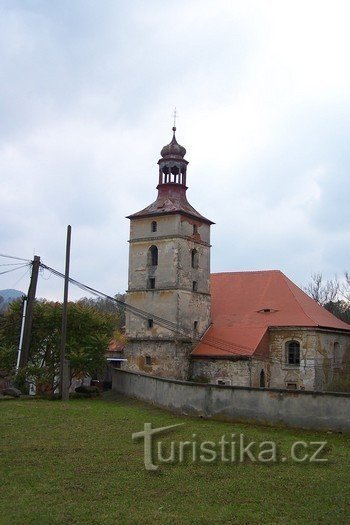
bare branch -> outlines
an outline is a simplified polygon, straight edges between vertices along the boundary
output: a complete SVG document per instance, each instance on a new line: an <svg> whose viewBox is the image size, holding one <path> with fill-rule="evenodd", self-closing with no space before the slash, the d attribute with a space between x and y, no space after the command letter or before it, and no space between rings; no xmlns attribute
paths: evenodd
<svg viewBox="0 0 350 525"><path fill-rule="evenodd" d="M340 285L338 280L335 276L335 279L323 281L322 273L315 273L311 275L311 280L306 287L303 288L306 293L322 306L330 302L334 301L337 297L339 293L340 289Z"/></svg>

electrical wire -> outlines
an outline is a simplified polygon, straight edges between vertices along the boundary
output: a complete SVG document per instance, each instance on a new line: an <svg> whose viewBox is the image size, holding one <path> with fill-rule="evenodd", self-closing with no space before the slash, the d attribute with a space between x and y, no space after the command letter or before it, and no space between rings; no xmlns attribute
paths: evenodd
<svg viewBox="0 0 350 525"><path fill-rule="evenodd" d="M33 262L27 259L17 257L9 255L4 254L0 254L0 257L3 257L17 260L24 261L28 263L29 263Z"/></svg>
<svg viewBox="0 0 350 525"><path fill-rule="evenodd" d="M264 356L260 354L251 354L252 349L246 346L231 343L224 340L206 335L201 338L194 338L193 333L189 334L183 330L178 328L176 324L170 321L127 304L115 298L82 283L70 277L69 282L83 290L88 292L97 297L103 297L118 304L118 305L136 316L146 319L152 318L155 324L157 324L196 343L202 342L207 345L224 351L239 359L245 358L250 359L253 357L262 360L268 361L273 364L275 363L281 365L281 360L268 356ZM324 368L324 364L312 363L309 361L315 361L315 358L306 358L309 362L304 364L300 363L300 367L305 368ZM61 278L66 277L62 273L42 263L41 266L55 275ZM237 350L244 351L238 355Z"/></svg>
<svg viewBox="0 0 350 525"><path fill-rule="evenodd" d="M0 272L0 276L1 275L5 274L10 273L19 269L29 266L28 264L24 264L26 265L22 265L18 267L7 270Z"/></svg>
<svg viewBox="0 0 350 525"><path fill-rule="evenodd" d="M22 279L28 274L30 270L32 265L30 264L31 265L26 265L27 267L26 271L24 273L12 286L12 288L15 288Z"/></svg>
<svg viewBox="0 0 350 525"><path fill-rule="evenodd" d="M0 264L0 267L5 266L17 266L22 265L22 262L18 263L8 263Z"/></svg>

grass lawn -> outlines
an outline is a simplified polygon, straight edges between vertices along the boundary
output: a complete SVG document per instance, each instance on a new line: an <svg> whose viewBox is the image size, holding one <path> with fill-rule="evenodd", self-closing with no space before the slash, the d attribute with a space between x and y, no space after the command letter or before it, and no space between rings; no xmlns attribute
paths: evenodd
<svg viewBox="0 0 350 525"><path fill-rule="evenodd" d="M126 398L117 397L113 399L58 401L30 400L0 401L1 466L0 523L8 525L45 524L203 524L215 523L238 524L350 524L350 437L342 434L291 430L236 423L229 423L178 416ZM161 438L170 450L170 441L192 440L192 434L196 434L195 440L218 442L223 434L232 442L231 434L244 434L246 441L273 441L278 444L280 457L287 456L293 441L327 441L326 453L327 463L294 463L289 460L266 464L247 460L243 462L192 463L192 453L188 453L182 463L162 464L156 472L145 471L143 460L143 441L132 441L131 434L142 430L144 421L155 427L185 423Z"/></svg>

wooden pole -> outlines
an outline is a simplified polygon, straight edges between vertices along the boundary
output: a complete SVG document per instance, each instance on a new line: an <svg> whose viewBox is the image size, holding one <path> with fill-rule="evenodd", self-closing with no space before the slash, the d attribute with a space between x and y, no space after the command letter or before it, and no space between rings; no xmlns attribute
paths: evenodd
<svg viewBox="0 0 350 525"><path fill-rule="evenodd" d="M69 275L70 255L71 233L71 227L69 224L67 228L66 253L65 275L64 288L64 294L62 318L61 340L60 353L60 396L63 401L69 400L69 376L68 372L69 368L69 363L65 357L66 338L67 330L67 315L68 295Z"/></svg>
<svg viewBox="0 0 350 525"><path fill-rule="evenodd" d="M40 257L35 255L32 264L32 270L30 283L28 292L27 301L26 313L23 334L22 346L20 358L19 367L22 368L26 366L28 362L30 349L32 326L34 311L34 307L36 294L36 290L40 265Z"/></svg>

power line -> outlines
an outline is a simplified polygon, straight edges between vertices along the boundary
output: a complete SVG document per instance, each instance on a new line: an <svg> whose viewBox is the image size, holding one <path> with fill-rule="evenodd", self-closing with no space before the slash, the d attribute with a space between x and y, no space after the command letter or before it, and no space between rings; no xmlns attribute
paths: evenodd
<svg viewBox="0 0 350 525"><path fill-rule="evenodd" d="M263 356L260 354L246 354L253 349L246 346L231 343L224 340L206 335L202 338L194 338L192 334L188 334L183 330L179 329L175 323L127 304L115 298L82 283L70 277L70 282L81 289L88 292L97 297L103 297L118 304L118 305L139 317L146 319L152 318L155 323L173 332L186 337L197 343L202 342L202 343L224 351L238 358L249 358L254 357L258 359L268 361L273 364L281 364L282 361L270 356ZM64 274L48 266L41 263L41 267L49 271L53 274L64 279ZM299 364L301 368L324 368L323 364L314 363ZM239 355L236 349L245 351ZM314 358L308 358L308 361L315 360Z"/></svg>
<svg viewBox="0 0 350 525"><path fill-rule="evenodd" d="M175 332L184 337L188 338L193 339L190 334L181 329L174 323L166 319L160 317L127 304L119 300L114 297L108 295L82 283L72 278L69 278L69 282L83 290L88 292L96 296L100 296L115 302L121 307L129 311L137 316L147 319L152 318L155 323L164 327L171 331ZM41 267L50 271L55 275L61 278L64 278L64 274L42 263L41 262Z"/></svg>
<svg viewBox="0 0 350 525"><path fill-rule="evenodd" d="M24 265L22 265L18 267L7 270L0 272L0 275L7 274L25 267L27 267L30 265L26 264Z"/></svg>
<svg viewBox="0 0 350 525"><path fill-rule="evenodd" d="M26 271L24 273L12 286L12 288L15 288L22 279L29 273L31 266L32 265L26 265L27 267Z"/></svg>
<svg viewBox="0 0 350 525"><path fill-rule="evenodd" d="M0 267L5 266L17 266L22 265L22 262L18 263L6 263L0 264Z"/></svg>
<svg viewBox="0 0 350 525"><path fill-rule="evenodd" d="M31 263L31 261L27 259L21 258L14 256L4 254L0 254L0 257L3 257L17 260L24 261L30 263Z"/></svg>

